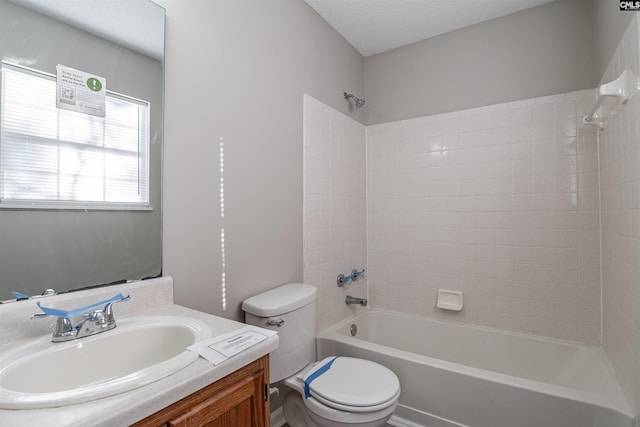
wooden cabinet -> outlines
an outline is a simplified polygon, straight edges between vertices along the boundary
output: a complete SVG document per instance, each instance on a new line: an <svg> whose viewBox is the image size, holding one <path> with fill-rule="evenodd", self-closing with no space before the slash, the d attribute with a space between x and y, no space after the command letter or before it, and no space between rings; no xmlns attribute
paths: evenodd
<svg viewBox="0 0 640 427"><path fill-rule="evenodd" d="M270 414L268 383L269 379L269 356L267 355L162 410L136 423L133 427L153 427L162 426L179 427L196 426L219 427L258 427L269 426Z"/></svg>

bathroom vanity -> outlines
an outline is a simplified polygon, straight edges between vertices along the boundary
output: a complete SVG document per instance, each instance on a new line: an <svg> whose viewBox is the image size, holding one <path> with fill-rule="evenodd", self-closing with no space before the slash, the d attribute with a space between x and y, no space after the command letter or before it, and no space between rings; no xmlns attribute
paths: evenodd
<svg viewBox="0 0 640 427"><path fill-rule="evenodd" d="M150 426L212 425L262 426L269 424L268 386L269 382L269 353L278 348L278 336L274 335L219 364L215 365L201 357L183 368L161 379L125 392L80 403L41 409L0 409L0 418L2 426L46 425L75 426L103 426L126 425ZM123 327L128 319L157 316L191 318L206 325L215 337L243 328L245 324L204 313L173 304L173 284L170 276L139 282L60 295L41 300L43 305L65 309L80 307L110 297L119 292L131 295L131 300L116 305L116 320L122 323L112 331L104 332L105 336ZM1 305L0 354L37 337L50 336L54 319L29 319L38 310L34 300ZM116 348L108 352L114 356L126 358L132 348ZM73 376L75 372L71 369L66 375Z"/></svg>
<svg viewBox="0 0 640 427"><path fill-rule="evenodd" d="M212 384L196 392L135 424L134 427L178 426L198 426L205 425L213 427L217 426L260 427L269 425L270 412L268 388L269 380L268 371L270 358L266 355Z"/></svg>

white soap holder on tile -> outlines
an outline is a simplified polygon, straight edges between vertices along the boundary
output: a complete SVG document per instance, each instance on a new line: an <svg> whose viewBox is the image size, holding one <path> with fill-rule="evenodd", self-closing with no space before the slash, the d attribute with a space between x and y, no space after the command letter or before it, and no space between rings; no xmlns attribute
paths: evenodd
<svg viewBox="0 0 640 427"><path fill-rule="evenodd" d="M463 293L459 291L455 291L440 289L439 288L437 298L437 307L444 310L457 311L461 311L463 307Z"/></svg>

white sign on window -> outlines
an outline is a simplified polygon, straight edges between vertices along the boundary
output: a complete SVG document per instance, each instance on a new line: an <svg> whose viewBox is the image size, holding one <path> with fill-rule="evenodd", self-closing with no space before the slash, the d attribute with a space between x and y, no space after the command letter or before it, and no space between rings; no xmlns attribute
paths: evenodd
<svg viewBox="0 0 640 427"><path fill-rule="evenodd" d="M69 110L100 117L105 117L106 78L101 77L61 65L57 65L57 91L56 104L57 108Z"/></svg>

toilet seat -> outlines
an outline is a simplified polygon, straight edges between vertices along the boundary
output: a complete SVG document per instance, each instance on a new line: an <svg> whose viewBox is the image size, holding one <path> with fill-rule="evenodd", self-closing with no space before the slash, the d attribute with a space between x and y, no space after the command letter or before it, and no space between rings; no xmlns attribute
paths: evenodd
<svg viewBox="0 0 640 427"><path fill-rule="evenodd" d="M351 406L345 405L328 400L317 396L313 396L312 399L325 406L334 409L341 411L353 413L362 412L360 413L367 412L379 411L394 405L397 401L399 397L400 391L399 389L396 394L389 401L376 405L367 407L357 406Z"/></svg>
<svg viewBox="0 0 640 427"><path fill-rule="evenodd" d="M310 395L319 402L331 408L349 412L369 412L382 410L396 403L400 392L400 385L397 377L391 370L377 363L368 360L346 357L337 357L332 356L324 359L306 373L302 378L303 382L308 382ZM319 376L315 372L324 370Z"/></svg>

